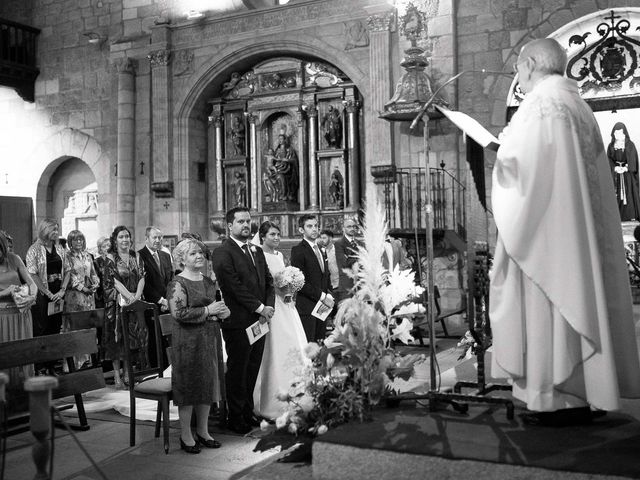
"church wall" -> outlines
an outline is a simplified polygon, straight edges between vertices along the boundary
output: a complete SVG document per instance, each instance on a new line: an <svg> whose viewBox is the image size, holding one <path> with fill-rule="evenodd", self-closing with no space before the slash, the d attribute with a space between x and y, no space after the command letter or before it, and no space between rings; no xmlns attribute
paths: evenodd
<svg viewBox="0 0 640 480"><path fill-rule="evenodd" d="M352 45L349 32L358 23L366 28L370 41L375 33L366 25L369 17L391 11L388 3L381 0L334 0L300 1L275 9L218 14L194 23L177 16L173 1L150 0L3 0L0 4L0 16L40 28L38 62L41 73L36 82L36 104L26 104L13 95L0 95L0 157L14 160L0 172L0 194L34 196L46 166L61 155L79 156L58 148L49 157L41 146L69 129L90 137L98 148L90 165L99 185L100 233L109 233L117 222L116 182L118 106L118 60L127 57L136 59L134 104L135 146L133 156L134 222L136 242L142 243L146 224L158 224L168 235L190 230L211 237L208 228L212 191L198 178L210 147L206 101L219 95L220 88L234 70L241 72L269 56L300 54L331 62L348 74L364 97L362 161L363 195L375 192L369 166L395 162L399 166L422 166L424 147L421 131L410 133L406 125L383 126L371 101L375 94L387 102L402 71L399 65L408 44L393 21L381 44L389 47L389 56L376 59L371 42ZM520 48L529 38L546 36L567 22L597 10L634 4L629 0L526 1L522 0L424 0L416 2L429 11L428 35L421 40L431 63L428 70L436 87L458 71L485 69L509 72ZM443 90L452 105L468 113L497 134L505 123L505 102L511 80L508 76L465 74L458 81ZM454 129L440 121L430 127L430 165L435 166L443 162L468 186L467 237L495 240L495 228L486 225L464 158L464 145ZM153 98L153 68L147 55L162 48L170 50L166 109L170 136L165 154L168 179L174 182L174 197L158 197L150 188L162 160L154 149L153 132L154 113L159 107ZM494 157L489 153L486 160L488 197L490 193L490 174ZM85 32L97 32L101 37L99 44L89 44ZM154 22L173 15L171 27L154 26ZM390 85L388 91L377 91L378 76ZM386 66L384 72L371 72L372 60ZM382 157L380 149L390 152Z"/></svg>

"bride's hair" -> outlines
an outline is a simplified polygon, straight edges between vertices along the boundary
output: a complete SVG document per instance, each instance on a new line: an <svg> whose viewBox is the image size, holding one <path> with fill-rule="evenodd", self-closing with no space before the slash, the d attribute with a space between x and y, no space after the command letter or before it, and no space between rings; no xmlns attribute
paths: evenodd
<svg viewBox="0 0 640 480"><path fill-rule="evenodd" d="M260 243L261 244L263 244L264 239L267 234L271 228L277 229L279 233L281 231L279 226L273 222L267 220L260 225L258 232Z"/></svg>

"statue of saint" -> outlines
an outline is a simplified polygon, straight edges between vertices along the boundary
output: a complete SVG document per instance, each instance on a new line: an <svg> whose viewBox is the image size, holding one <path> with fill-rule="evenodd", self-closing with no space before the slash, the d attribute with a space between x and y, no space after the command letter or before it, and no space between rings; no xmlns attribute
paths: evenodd
<svg viewBox="0 0 640 480"><path fill-rule="evenodd" d="M278 143L273 151L274 157L271 163L275 169L277 179L282 182L282 187L280 200L297 201L299 185L298 169L298 158L295 150L291 147L289 139L283 132L278 135Z"/></svg>
<svg viewBox="0 0 640 480"><path fill-rule="evenodd" d="M234 188L235 206L247 206L247 185L244 174L240 172L236 171L234 174Z"/></svg>
<svg viewBox="0 0 640 480"><path fill-rule="evenodd" d="M330 104L328 111L324 116L322 122L323 135L329 147L334 148L340 148L342 144L342 121L340 112Z"/></svg>
<svg viewBox="0 0 640 480"><path fill-rule="evenodd" d="M231 127L230 136L232 141L232 145L234 150L233 154L236 156L240 156L245 155L245 127L243 123L238 115L231 116Z"/></svg>
<svg viewBox="0 0 640 480"><path fill-rule="evenodd" d="M343 208L344 204L344 180L342 175L339 169L336 166L331 175L328 189L330 198L332 203L339 208Z"/></svg>

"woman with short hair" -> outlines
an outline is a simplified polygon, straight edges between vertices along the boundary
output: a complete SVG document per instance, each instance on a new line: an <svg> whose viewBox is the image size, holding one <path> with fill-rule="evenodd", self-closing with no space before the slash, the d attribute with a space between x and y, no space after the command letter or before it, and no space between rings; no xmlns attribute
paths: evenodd
<svg viewBox="0 0 640 480"><path fill-rule="evenodd" d="M208 419L211 403L220 401L220 387L218 381L218 373L217 352L220 347L214 323L227 318L230 313L224 302L215 300L219 294L216 282L203 274L201 270L206 265L205 248L201 242L193 238L185 238L173 250L174 263L183 270L167 286L167 297L171 314L174 320L172 331L172 381L173 403L178 406L181 429L180 446L188 453L199 453L201 446L208 448L220 448L220 443L212 438L208 430ZM194 408L196 415L196 440L191 431L191 419Z"/></svg>
<svg viewBox="0 0 640 480"><path fill-rule="evenodd" d="M69 277L65 297L64 311L68 312L92 310L95 309L95 300L94 296L99 284L99 279L94 267L93 258L86 249L86 240L84 234L78 230L72 230L67 237L67 243L70 249L66 256L65 263L65 269Z"/></svg>

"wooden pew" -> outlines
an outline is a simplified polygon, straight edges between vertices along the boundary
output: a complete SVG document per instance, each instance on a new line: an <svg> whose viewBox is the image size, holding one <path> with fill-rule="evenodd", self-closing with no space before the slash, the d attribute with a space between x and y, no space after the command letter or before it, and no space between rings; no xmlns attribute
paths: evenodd
<svg viewBox="0 0 640 480"><path fill-rule="evenodd" d="M57 377L59 384L53 391L53 398L57 399L73 395L76 403L80 424L74 427L80 430L89 429L81 393L103 388L105 384L102 368L95 368L76 370L73 357L83 354L97 352L96 335L96 328L92 328L51 335L0 343L0 370L31 364L66 359L69 366L69 373L63 374Z"/></svg>

